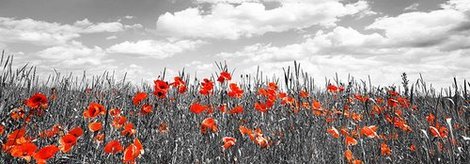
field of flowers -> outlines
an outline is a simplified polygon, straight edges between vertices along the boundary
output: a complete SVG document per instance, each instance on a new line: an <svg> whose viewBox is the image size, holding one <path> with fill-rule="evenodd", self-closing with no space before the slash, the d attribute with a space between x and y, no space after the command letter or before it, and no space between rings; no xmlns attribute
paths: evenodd
<svg viewBox="0 0 470 164"><path fill-rule="evenodd" d="M0 155L0 163L168 163L469 163L470 124L468 82L459 83L455 78L448 89L436 90L428 86L422 78L410 83L405 73L401 76L403 85L378 87L366 81L360 81L350 78L343 83L338 78L321 82L316 81L301 69L298 63L284 70L284 77L266 78L260 70L253 75L242 75L238 81L232 80L233 72L224 64L218 63L218 73L203 79L193 78L183 72L177 77L165 77L165 73L155 78L154 84L136 86L124 79L117 79L105 72L102 76L86 77L63 76L57 73L39 81L33 66L12 69L12 56L2 55L0 81L0 137L2 148Z"/></svg>

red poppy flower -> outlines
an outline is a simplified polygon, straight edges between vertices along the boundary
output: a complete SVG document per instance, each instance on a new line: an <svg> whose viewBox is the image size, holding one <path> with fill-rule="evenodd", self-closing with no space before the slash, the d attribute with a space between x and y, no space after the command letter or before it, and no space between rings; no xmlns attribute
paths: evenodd
<svg viewBox="0 0 470 164"><path fill-rule="evenodd" d="M45 130L39 133L39 137L44 138L51 138L57 135L60 129L60 125L57 124L55 125L50 129Z"/></svg>
<svg viewBox="0 0 470 164"><path fill-rule="evenodd" d="M169 130L168 124L164 122L162 123L158 126L158 131L161 133L167 133Z"/></svg>
<svg viewBox="0 0 470 164"><path fill-rule="evenodd" d="M25 101L25 105L32 109L36 109L40 108L45 109L48 107L48 100L46 96L44 94L40 93L37 93L35 94Z"/></svg>
<svg viewBox="0 0 470 164"><path fill-rule="evenodd" d="M14 157L29 159L35 152L37 148L37 147L34 143L30 142L28 142L14 146L10 151L10 154Z"/></svg>
<svg viewBox="0 0 470 164"><path fill-rule="evenodd" d="M146 104L142 106L141 109L141 113L145 115L146 115L152 112L153 110L153 106L148 104Z"/></svg>
<svg viewBox="0 0 470 164"><path fill-rule="evenodd" d="M144 153L143 147L139 140L138 139L134 139L134 142L125 148L124 153L123 161L125 162L129 162L133 163L140 155Z"/></svg>
<svg viewBox="0 0 470 164"><path fill-rule="evenodd" d="M74 137L76 136L69 134L65 134L67 135L62 136L59 141L60 147L59 145L60 150L64 153L66 153L70 152L73 147L76 143L77 141L77 137Z"/></svg>
<svg viewBox="0 0 470 164"><path fill-rule="evenodd" d="M227 71L222 71L220 74L220 75L217 80L218 81L221 83L222 83L227 80L231 80L232 78L230 74L231 73L225 72Z"/></svg>
<svg viewBox="0 0 470 164"><path fill-rule="evenodd" d="M299 96L303 98L308 98L309 97L309 93L307 91L303 90L302 89L299 93Z"/></svg>
<svg viewBox="0 0 470 164"><path fill-rule="evenodd" d="M22 128L15 130L12 132L7 136L7 140L13 140L13 141L19 138L24 137L26 133L26 129L25 128Z"/></svg>
<svg viewBox="0 0 470 164"><path fill-rule="evenodd" d="M327 91L334 93L339 91L338 87L334 85L330 84L327 86Z"/></svg>
<svg viewBox="0 0 470 164"><path fill-rule="evenodd" d="M187 87L185 85L181 85L183 86L178 87L178 93L182 93L181 94L186 92L187 91Z"/></svg>
<svg viewBox="0 0 470 164"><path fill-rule="evenodd" d="M3 133L5 132L5 127L2 125L0 125L0 136L4 134Z"/></svg>
<svg viewBox="0 0 470 164"><path fill-rule="evenodd" d="M233 146L235 145L236 141L236 139L232 137L224 137L222 138L223 144L223 146L222 146L224 150L228 149Z"/></svg>
<svg viewBox="0 0 470 164"><path fill-rule="evenodd" d="M267 112L268 110L268 108L266 104L264 103L256 102L255 105L254 104L256 110L262 112Z"/></svg>
<svg viewBox="0 0 470 164"><path fill-rule="evenodd" d="M70 130L69 130L68 134L72 135L78 138L79 137L83 134L83 129L79 126L78 126L74 128Z"/></svg>
<svg viewBox="0 0 470 164"><path fill-rule="evenodd" d="M159 98L166 98L166 97L169 87L168 83L162 80L155 80L154 83L155 84L154 87L154 95L158 97Z"/></svg>
<svg viewBox="0 0 470 164"><path fill-rule="evenodd" d="M199 92L201 93L199 94L206 95L207 95L211 94L214 87L214 86L213 82L208 79L204 79L202 83L201 81L201 88Z"/></svg>
<svg viewBox="0 0 470 164"><path fill-rule="evenodd" d="M243 106L239 105L235 107L228 112L231 114L241 114L243 111Z"/></svg>
<svg viewBox="0 0 470 164"><path fill-rule="evenodd" d="M345 141L346 145L348 146L352 145L356 145L358 143L356 139L352 137L348 136L346 136Z"/></svg>
<svg viewBox="0 0 470 164"><path fill-rule="evenodd" d="M94 140L95 141L98 143L99 143L103 142L105 137L104 133L100 133L100 134L95 135Z"/></svg>
<svg viewBox="0 0 470 164"><path fill-rule="evenodd" d="M412 143L409 147L409 149L411 152L415 152L416 150L416 146L413 144Z"/></svg>
<svg viewBox="0 0 470 164"><path fill-rule="evenodd" d="M381 151L381 155L386 156L390 156L391 154L391 149L389 147L386 143L381 143L380 149Z"/></svg>
<svg viewBox="0 0 470 164"><path fill-rule="evenodd" d="M122 151L123 149L123 148L119 140L113 140L109 142L105 145L104 149L104 153L105 152L109 154L115 154Z"/></svg>
<svg viewBox="0 0 470 164"><path fill-rule="evenodd" d="M360 133L362 134L360 135L364 135L370 138L374 138L379 136L377 134L376 132L378 128L378 127L373 125L371 126L365 126L361 129Z"/></svg>
<svg viewBox="0 0 470 164"><path fill-rule="evenodd" d="M94 118L98 116L100 114L105 114L105 107L103 105L93 102L91 103L90 103L88 107L83 113L84 118Z"/></svg>
<svg viewBox="0 0 470 164"><path fill-rule="evenodd" d="M174 78L174 82L170 84L174 87L177 87L183 85L185 85L185 83L182 79L181 77L177 76L175 77Z"/></svg>
<svg viewBox="0 0 470 164"><path fill-rule="evenodd" d="M137 106L139 105L141 101L147 98L147 93L143 92L137 92L134 96L132 100L134 105Z"/></svg>
<svg viewBox="0 0 470 164"><path fill-rule="evenodd" d="M175 77L174 78L174 82L170 84L173 86L173 87L178 89L178 93L185 93L187 89L185 83L182 79L181 77L177 76Z"/></svg>
<svg viewBox="0 0 470 164"><path fill-rule="evenodd" d="M327 133L329 134L334 138L339 138L339 132L335 127L331 127L327 129Z"/></svg>
<svg viewBox="0 0 470 164"><path fill-rule="evenodd" d="M55 145L47 145L49 146L45 146L42 148L37 152L33 155L33 157L36 161L38 164L43 163L45 164L47 160L54 157L55 155L59 150L59 148Z"/></svg>
<svg viewBox="0 0 470 164"><path fill-rule="evenodd" d="M433 113L429 113L426 117L426 119L428 123L428 124L433 125L436 119L434 114Z"/></svg>
<svg viewBox="0 0 470 164"><path fill-rule="evenodd" d="M202 134L206 134L208 130L208 129L215 133L216 131L217 133L218 128L216 122L214 118L209 117L209 118L204 119L201 124L201 128L200 129Z"/></svg>
<svg viewBox="0 0 470 164"><path fill-rule="evenodd" d="M127 122L127 118L124 116L117 116L113 118L112 125L114 128L119 129Z"/></svg>
<svg viewBox="0 0 470 164"><path fill-rule="evenodd" d="M229 87L230 89L229 93L228 91L228 96L234 98L241 98L243 94L244 91L237 86L238 85L234 83L230 83Z"/></svg>
<svg viewBox="0 0 470 164"><path fill-rule="evenodd" d="M262 148L267 148L269 145L269 140L261 135L259 135L255 138L254 142L259 146Z"/></svg>
<svg viewBox="0 0 470 164"><path fill-rule="evenodd" d="M202 105L198 103L193 103L190 107L190 111L195 114L199 114L201 113L209 107Z"/></svg>
<svg viewBox="0 0 470 164"><path fill-rule="evenodd" d="M96 132L102 129L103 126L101 122L97 121L96 122L92 122L88 124L88 127L91 132Z"/></svg>
<svg viewBox="0 0 470 164"><path fill-rule="evenodd" d="M136 129L135 131L134 126L131 122L127 122L124 126L124 128L121 132L121 135L126 136L130 136L136 133Z"/></svg>
<svg viewBox="0 0 470 164"><path fill-rule="evenodd" d="M370 98L368 96L364 96L359 94L355 94L354 97L354 98L360 102L364 103Z"/></svg>
<svg viewBox="0 0 470 164"><path fill-rule="evenodd" d="M109 111L109 115L111 115L113 117L119 116L121 112L120 109L116 108L111 109Z"/></svg>
<svg viewBox="0 0 470 164"><path fill-rule="evenodd" d="M345 151L344 154L345 158L349 161L353 160L354 156L353 158L353 154L351 150L349 149Z"/></svg>
<svg viewBox="0 0 470 164"><path fill-rule="evenodd" d="M240 125L239 130L242 135L243 136L248 135L252 141L253 140L255 139L250 137L254 136L253 135L253 131L251 129L244 127L246 126L241 126Z"/></svg>
<svg viewBox="0 0 470 164"><path fill-rule="evenodd" d="M15 120L19 120L25 118L25 112L23 107L18 107L20 108L15 108L11 111L10 116L11 118Z"/></svg>
<svg viewBox="0 0 470 164"><path fill-rule="evenodd" d="M271 83L268 83L268 87L270 91L271 90L276 91L278 88L277 84L273 82L269 82Z"/></svg>

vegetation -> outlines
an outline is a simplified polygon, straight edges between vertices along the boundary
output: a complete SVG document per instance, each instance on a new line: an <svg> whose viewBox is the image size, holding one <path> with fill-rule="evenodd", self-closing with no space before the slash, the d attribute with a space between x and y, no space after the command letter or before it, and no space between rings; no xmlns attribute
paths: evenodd
<svg viewBox="0 0 470 164"><path fill-rule="evenodd" d="M350 76L344 83L337 78L320 83L303 71L298 63L284 70L284 77L266 78L260 70L254 75L242 75L238 82L232 80L233 71L229 70L226 64L218 63L218 73L203 80L192 78L183 71L177 77L165 78L165 71L150 85L136 86L124 79L118 80L107 72L100 76L91 77L54 74L40 81L34 66L26 66L16 69L12 68L13 57L2 54L0 82L0 138L3 146L0 155L1 163L23 163L27 161L39 163L100 163L104 162L145 163L373 163L469 163L469 127L470 119L468 89L469 83L465 81L460 86L455 78L451 87L439 91L429 87L422 78L411 83L404 72L402 86L377 87L366 81L358 81Z"/></svg>

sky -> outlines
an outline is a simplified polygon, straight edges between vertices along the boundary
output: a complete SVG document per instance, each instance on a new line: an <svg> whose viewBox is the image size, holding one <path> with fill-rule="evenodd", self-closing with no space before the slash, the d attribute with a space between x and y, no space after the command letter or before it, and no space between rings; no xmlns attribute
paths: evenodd
<svg viewBox="0 0 470 164"><path fill-rule="evenodd" d="M255 74L258 67L267 75L281 75L283 67L292 66L294 60L300 63L303 70L309 73L323 84L324 78L333 79L336 72L344 82L349 74L358 79L366 80L369 75L372 83L381 86L400 85L402 72L406 72L411 82L415 82L421 72L426 81L437 87L447 87L451 85L455 76L460 81L470 78L470 1L465 0L207 0L35 0L0 0L0 48L10 55L14 55L16 67L28 64L37 66L40 75L46 76L55 70L65 73L97 75L102 74L105 70L115 72L118 77L128 73L127 78L136 83L151 82L166 68L168 76L176 76L181 69L201 79L217 72L216 62L226 62L236 78L242 74Z"/></svg>

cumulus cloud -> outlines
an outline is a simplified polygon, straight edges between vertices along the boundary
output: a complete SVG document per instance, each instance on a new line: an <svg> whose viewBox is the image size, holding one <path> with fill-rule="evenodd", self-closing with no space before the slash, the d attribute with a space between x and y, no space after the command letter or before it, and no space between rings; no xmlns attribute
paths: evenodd
<svg viewBox="0 0 470 164"><path fill-rule="evenodd" d="M195 0L197 6L172 13L161 14L157 22L157 33L178 39L124 41L113 45L108 48L84 44L76 41L81 35L106 32L109 40L114 39L118 36L120 41L126 39L126 35L113 34L121 31L144 28L139 24L129 25L118 22L92 22L86 19L67 24L41 21L30 19L21 19L0 17L0 48L8 48L8 43L23 43L50 46L37 52L29 53L18 53L21 60L29 62L44 70L55 69L79 73L83 71L100 73L104 70L119 69L120 73L128 72L128 78L138 82L143 79L151 82L157 67L151 68L120 59L110 60L115 54L131 54L138 57L148 57L158 59L167 59L175 55L195 50L206 44L208 40L188 39L193 38L237 39L258 36L271 32L284 32L294 30L321 29L305 36L303 40L279 46L277 42L270 43L269 38L259 38L262 42L244 46L238 50L218 53L214 59L196 58L201 61L186 62L186 69L207 73L216 70L215 65L205 61L223 59L239 73L255 73L257 65L268 75L282 73L282 68L293 64L292 59L300 62L305 70L322 82L324 76L332 77L336 71L344 81L348 73L364 80L370 74L374 85L399 85L401 72L407 72L412 79L423 73L425 80L431 81L438 86L448 86L453 76L469 79L470 67L467 63L470 59L470 0L450 0L441 5L441 8L431 11L414 11L415 4L408 8L407 12L393 16L381 16L362 29L337 25L338 21L346 16L358 19L364 16L377 14L370 10L369 4L363 0L352 3L338 0ZM210 52L217 51L219 47L211 47ZM169 69L170 75L178 72ZM244 45L242 40L236 45ZM272 2L277 5L266 4Z"/></svg>
<svg viewBox="0 0 470 164"><path fill-rule="evenodd" d="M418 6L419 8L419 3L415 3L411 4L411 5L406 7L406 8L403 9L403 11L413 11L417 10Z"/></svg>
<svg viewBox="0 0 470 164"><path fill-rule="evenodd" d="M287 1L279 1L282 5L272 9L268 9L261 3L238 1L240 4L236 5L229 3L224 3L228 1L212 1L217 3L213 4L207 13L200 8L188 8L184 10L173 13L166 13L158 17L157 26L157 32L167 34L172 36L229 39L235 40L241 37L249 37L262 35L268 32L282 32L295 29L302 29L316 25L327 27L335 26L339 17L355 14L370 9L366 1L360 1L350 4L344 4L336 0L316 0L312 1L302 0L289 0Z"/></svg>
<svg viewBox="0 0 470 164"><path fill-rule="evenodd" d="M117 36L113 35L111 36L109 36L104 39L109 40L117 39Z"/></svg>
<svg viewBox="0 0 470 164"><path fill-rule="evenodd" d="M453 9L458 10L464 12L466 12L470 10L470 2L466 0L449 0L448 2L441 5L444 9Z"/></svg>
<svg viewBox="0 0 470 164"><path fill-rule="evenodd" d="M154 80L155 76L153 73L154 70L149 70L149 69L138 64L132 63L134 64L129 64L128 66L124 66L124 68L119 70L121 71L119 72L121 76L118 76L121 80L126 72L126 81L130 81L135 83L136 84L148 82L152 82Z"/></svg>
<svg viewBox="0 0 470 164"><path fill-rule="evenodd" d="M116 32L123 31L124 29L124 25L119 22L103 22L95 24L91 22L87 19L83 19L85 20L76 21L73 25L72 27L74 31L72 32L81 33L91 33L110 32Z"/></svg>
<svg viewBox="0 0 470 164"><path fill-rule="evenodd" d="M389 49L365 48L363 56L351 54L346 51L339 49L334 50L338 53L325 54L321 53L322 49L316 47L312 49L320 49L320 51L310 51L310 43L303 43L299 44L294 44L281 47L277 47L269 45L259 46L250 46L241 51L225 54L225 59L229 59L229 63L237 63L241 60L241 66L238 70L242 73L254 73L259 65L266 75L277 75L282 74L282 67L286 67L293 64L292 60L296 60L301 64L302 68L312 76L317 78L328 77L334 77L335 73L339 73L342 80L346 79L348 74L364 80L370 75L375 85L400 85L400 74L405 71L411 79L416 79L421 72L427 80L432 81L434 86L441 87L447 86L454 76L460 79L464 78L468 79L470 74L470 67L465 62L470 60L470 56L466 55L470 50L458 50L450 52L441 51L437 49L423 48L393 48ZM247 54L253 56L244 56Z"/></svg>
<svg viewBox="0 0 470 164"><path fill-rule="evenodd" d="M397 46L426 47L438 45L444 42L461 42L455 38L451 38L450 35L461 35L461 33L451 31L457 28L470 19L465 14L456 10L449 9L451 10L438 10L426 13L427 12L413 12L402 14L396 17L384 17L380 18L366 28L369 29L376 29L383 30L390 45Z"/></svg>
<svg viewBox="0 0 470 164"><path fill-rule="evenodd" d="M36 44L41 45L53 45L62 44L69 40L79 37L81 35L75 31L78 29L70 25L62 25L58 23L51 23L42 21L38 21L31 19L21 19L19 20L11 18L0 17L0 36L1 34L0 42L23 42Z"/></svg>
<svg viewBox="0 0 470 164"><path fill-rule="evenodd" d="M416 12L404 13L394 17L385 16L376 20L366 28L377 32L362 33L352 28L339 26L330 31L322 30L311 36L307 36L303 42L280 46L273 46L269 44L257 44L246 46L241 51L220 53L216 56L235 62L240 61L249 67L241 72L252 72L256 70L256 65L260 65L261 69L278 74L282 71L281 67L291 65L292 60L300 61L304 67L316 77L333 77L335 72L344 75L351 73L363 79L371 75L373 83L381 85L400 84L399 77L402 72L407 72L411 78L417 78L419 73L423 73L425 79L433 82L435 86L441 87L447 86L454 76L466 79L470 78L470 67L467 63L470 59L468 55L470 51L470 31L468 27L469 17L465 6L470 2L466 1L449 1L440 9L428 12Z"/></svg>
<svg viewBox="0 0 470 164"><path fill-rule="evenodd" d="M470 10L470 1L452 0L442 5L442 9L426 12L414 12L404 13L394 17L383 17L379 18L373 23L365 28L368 29L382 30L386 39L385 41L388 46L399 47L437 47L443 50L449 51L464 48L468 48L470 37L470 31L468 30L470 26L470 13L467 12Z"/></svg>
<svg viewBox="0 0 470 164"><path fill-rule="evenodd" d="M69 44L47 48L36 53L36 55L40 57L40 59L47 61L49 63L53 63L52 67L57 66L55 67L66 68L89 66L97 66L101 65L106 61L103 61L103 57L106 56L106 52L102 48L95 46L91 48L86 46L79 42L74 41Z"/></svg>
<svg viewBox="0 0 470 164"><path fill-rule="evenodd" d="M124 25L119 22L103 22L95 23L91 22L87 19L77 21L73 24L61 24L61 23L41 21L28 18L23 19L19 19L4 17L0 17L0 37L0 42L7 43L25 43L44 46L61 45L65 44L69 41L78 38L83 34L91 33L114 32L124 31L125 29L139 27L139 25Z"/></svg>
<svg viewBox="0 0 470 164"><path fill-rule="evenodd" d="M344 27L340 26L329 32L319 31L312 37L308 37L303 43L292 44L280 47L273 46L270 44L262 44L260 43L244 47L243 50L231 53L223 52L215 55L224 58L245 57L245 62L278 61L276 62L285 61L300 60L315 54L326 55L355 55L359 56L364 55L379 55L383 53L384 48L380 47L384 39L382 36L377 33L367 34L363 34L349 27Z"/></svg>
<svg viewBox="0 0 470 164"><path fill-rule="evenodd" d="M129 30L133 30L142 29L143 27L143 25L139 24L134 24L132 25L124 25L124 29Z"/></svg>
<svg viewBox="0 0 470 164"><path fill-rule="evenodd" d="M162 59L170 57L178 53L181 53L186 51L193 50L206 43L200 40L179 40L171 41L149 40L141 40L134 42L127 41L120 43L116 44L105 50L110 53L129 54L134 54L138 55L151 57L159 59Z"/></svg>
<svg viewBox="0 0 470 164"><path fill-rule="evenodd" d="M125 19L134 19L136 17L129 15L124 16Z"/></svg>
<svg viewBox="0 0 470 164"><path fill-rule="evenodd" d="M83 75L84 71L89 75L97 75L102 74L105 70L109 71L116 70L117 66L112 59L107 58L107 55L103 49L97 46L91 47L86 46L79 42L75 41L72 41L66 44L54 46L35 52L17 52L9 50L5 53L8 55L14 55L15 60L13 62L13 67L18 68L23 67L26 63L30 66L35 66L37 69L37 73L42 79L40 80L48 80L46 78L57 71L63 75L67 75L71 73L76 76Z"/></svg>

